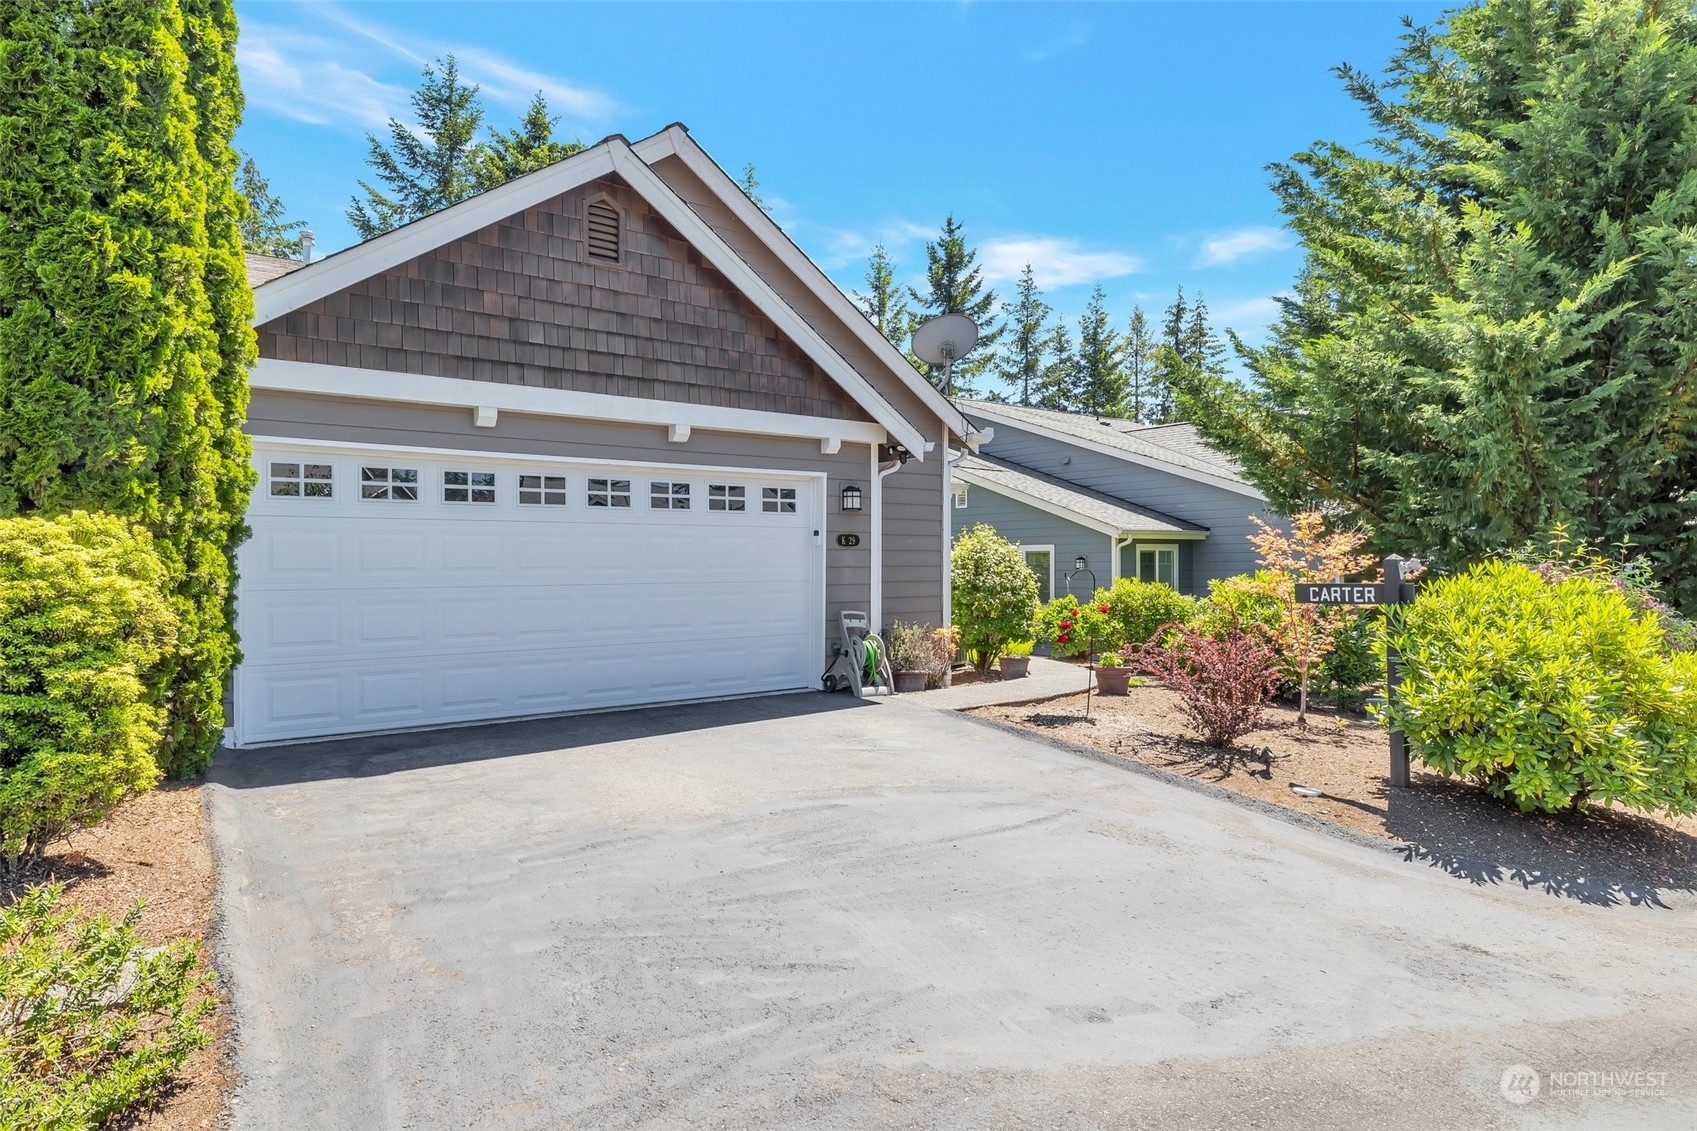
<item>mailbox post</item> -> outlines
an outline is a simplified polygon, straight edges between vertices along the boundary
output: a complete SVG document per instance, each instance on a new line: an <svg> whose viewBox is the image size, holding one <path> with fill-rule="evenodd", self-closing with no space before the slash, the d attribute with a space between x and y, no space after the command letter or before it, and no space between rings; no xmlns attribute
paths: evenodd
<svg viewBox="0 0 1697 1131"><path fill-rule="evenodd" d="M1334 582L1296 582L1296 598L1299 603L1341 605L1396 605L1413 599L1413 585L1404 580L1405 559L1398 555L1391 555L1382 560L1383 581L1366 583ZM1390 731L1390 785L1402 789L1410 784L1410 769L1406 738L1394 725ZM1386 706L1394 702L1400 678L1398 652L1387 641Z"/></svg>

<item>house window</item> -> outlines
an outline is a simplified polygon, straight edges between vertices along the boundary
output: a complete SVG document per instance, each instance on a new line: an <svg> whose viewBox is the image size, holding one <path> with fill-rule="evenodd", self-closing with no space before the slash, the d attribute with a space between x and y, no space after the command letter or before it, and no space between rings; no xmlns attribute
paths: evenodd
<svg viewBox="0 0 1697 1131"><path fill-rule="evenodd" d="M686 482L653 481L651 485L651 509L665 509L686 510L690 508L690 485Z"/></svg>
<svg viewBox="0 0 1697 1131"><path fill-rule="evenodd" d="M270 467L270 495L276 497L307 497L332 498L333 470L330 464L283 462L271 462Z"/></svg>
<svg viewBox="0 0 1697 1131"><path fill-rule="evenodd" d="M786 488L764 487L762 491L762 510L766 513L780 513L793 514L797 512L796 488Z"/></svg>
<svg viewBox="0 0 1697 1131"><path fill-rule="evenodd" d="M708 510L713 511L732 511L741 512L746 510L746 488L740 485L709 484L708 493Z"/></svg>
<svg viewBox="0 0 1697 1131"><path fill-rule="evenodd" d="M1137 551L1138 577L1140 581L1161 583L1177 588L1178 547L1174 545L1161 546L1139 545Z"/></svg>
<svg viewBox="0 0 1697 1131"><path fill-rule="evenodd" d="M1023 546L1022 551L1027 568L1031 570L1037 582L1039 598L1045 604L1054 598L1054 552L1052 546Z"/></svg>
<svg viewBox="0 0 1697 1131"><path fill-rule="evenodd" d="M590 507L630 508L631 500L631 481L627 479L592 478L588 480L587 501Z"/></svg>
<svg viewBox="0 0 1697 1131"><path fill-rule="evenodd" d="M965 509L968 505L968 489L966 485L962 484L956 484L953 488L953 501L955 509Z"/></svg>
<svg viewBox="0 0 1697 1131"><path fill-rule="evenodd" d="M522 505L566 506L567 502L565 476L522 474L518 476L518 502Z"/></svg>
<svg viewBox="0 0 1697 1131"><path fill-rule="evenodd" d="M417 501L418 495L419 471L415 468L361 467L361 497L365 499L403 501Z"/></svg>
<svg viewBox="0 0 1697 1131"><path fill-rule="evenodd" d="M605 201L596 200L587 207L586 242L589 258L606 262L618 262L620 258L620 217L617 209Z"/></svg>
<svg viewBox="0 0 1697 1131"><path fill-rule="evenodd" d="M443 473L443 500L449 503L496 503L495 472L460 471L450 470Z"/></svg>

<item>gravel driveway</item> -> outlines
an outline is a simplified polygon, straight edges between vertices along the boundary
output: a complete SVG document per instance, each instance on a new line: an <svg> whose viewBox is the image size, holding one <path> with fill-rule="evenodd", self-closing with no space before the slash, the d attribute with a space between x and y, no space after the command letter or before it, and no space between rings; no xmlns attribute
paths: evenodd
<svg viewBox="0 0 1697 1131"><path fill-rule="evenodd" d="M1685 909L1592 906L1510 886L1490 887L918 704L807 694L223 754L208 792L221 855L222 955L238 1008L238 1129L754 1127L772 1128L1467 1127L1683 1128L1697 1125L1697 916ZM1504 1100L1502 1073L1518 1063L1543 1073L1540 1096L1521 1106ZM1573 1072L1665 1073L1588 1096Z"/></svg>

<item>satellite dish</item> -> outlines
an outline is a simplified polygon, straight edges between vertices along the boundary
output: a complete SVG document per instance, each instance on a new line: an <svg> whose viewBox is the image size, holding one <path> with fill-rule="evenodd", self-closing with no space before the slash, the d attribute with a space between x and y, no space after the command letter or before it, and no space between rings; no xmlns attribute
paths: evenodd
<svg viewBox="0 0 1697 1131"><path fill-rule="evenodd" d="M928 320L914 331L912 338L912 349L915 356L932 365L948 365L962 357L977 344L979 333L976 324L966 315L951 312Z"/></svg>

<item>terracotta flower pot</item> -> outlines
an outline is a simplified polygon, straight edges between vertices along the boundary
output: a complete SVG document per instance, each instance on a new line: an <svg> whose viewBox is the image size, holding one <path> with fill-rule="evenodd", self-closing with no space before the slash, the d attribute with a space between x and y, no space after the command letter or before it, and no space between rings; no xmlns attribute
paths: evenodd
<svg viewBox="0 0 1697 1131"><path fill-rule="evenodd" d="M895 687L896 692L900 693L921 692L925 690L927 681L927 673L923 671L898 671L894 673Z"/></svg>
<svg viewBox="0 0 1697 1131"><path fill-rule="evenodd" d="M998 661L1003 680L1024 678L1028 675L1028 671L1030 659L1029 655L1021 656L1003 655Z"/></svg>
<svg viewBox="0 0 1697 1131"><path fill-rule="evenodd" d="M1103 695L1126 696L1129 690L1129 681L1134 673L1130 667L1119 666L1117 667L1097 667L1096 672L1096 683L1098 694Z"/></svg>

